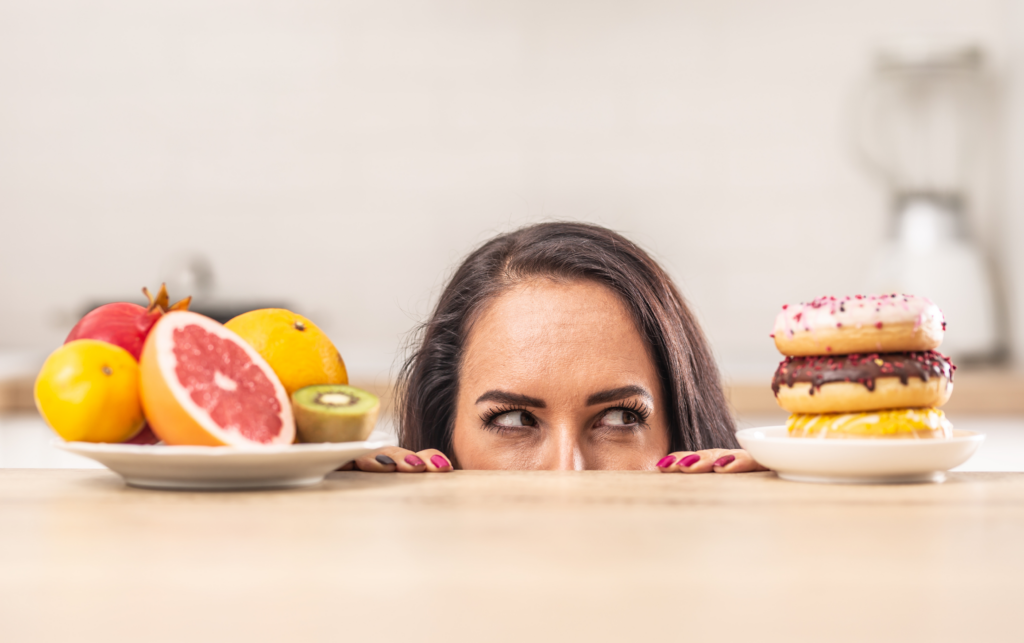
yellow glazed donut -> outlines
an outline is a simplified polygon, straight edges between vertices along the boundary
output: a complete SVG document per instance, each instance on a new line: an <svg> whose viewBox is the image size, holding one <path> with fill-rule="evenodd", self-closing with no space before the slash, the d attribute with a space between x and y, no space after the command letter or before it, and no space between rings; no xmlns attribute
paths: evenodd
<svg viewBox="0 0 1024 643"><path fill-rule="evenodd" d="M937 305L924 297L891 294L893 295L842 297L820 297L808 303L784 306L776 319L773 336L777 349L784 355L798 356L879 352L926 351L935 349L941 344L946 324Z"/></svg>
<svg viewBox="0 0 1024 643"><path fill-rule="evenodd" d="M797 414L790 416L787 422L788 433L791 437L829 439L940 439L952 437L952 426L946 418L941 410L929 408L927 409L899 409L884 411L847 414L823 414L815 415Z"/></svg>
<svg viewBox="0 0 1024 643"><path fill-rule="evenodd" d="M788 357L780 363L773 378L772 387L779 405L790 413L846 413L910 407L937 407L946 403L952 392L955 367L945 356L933 351L915 352Z"/></svg>

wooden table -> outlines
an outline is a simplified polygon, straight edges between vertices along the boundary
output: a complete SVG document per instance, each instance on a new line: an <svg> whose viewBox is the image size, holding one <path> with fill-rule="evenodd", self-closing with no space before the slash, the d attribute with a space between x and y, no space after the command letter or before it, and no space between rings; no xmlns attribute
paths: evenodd
<svg viewBox="0 0 1024 643"><path fill-rule="evenodd" d="M953 474L944 485L822 486L784 482L769 474L683 476L625 472L460 472L437 475L338 473L319 486L302 490L224 493L157 492L128 488L106 470L0 470L0 641L168 641L634 641L638 640L935 641L1024 641L1024 474Z"/></svg>

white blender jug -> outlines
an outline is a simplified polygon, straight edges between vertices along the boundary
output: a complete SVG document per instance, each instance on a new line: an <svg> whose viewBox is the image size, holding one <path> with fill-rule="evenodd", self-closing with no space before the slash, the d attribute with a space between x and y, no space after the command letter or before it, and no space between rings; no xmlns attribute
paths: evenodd
<svg viewBox="0 0 1024 643"><path fill-rule="evenodd" d="M991 358L998 349L995 298L986 260L971 238L969 188L978 182L980 149L985 143L984 129L991 114L991 92L983 72L983 56L979 48L969 44L906 41L888 46L878 54L874 75L858 106L855 135L862 157L890 191L896 217L889 237L881 244L865 286L870 293L909 293L928 297L942 308L949 327L941 350L956 358Z"/></svg>

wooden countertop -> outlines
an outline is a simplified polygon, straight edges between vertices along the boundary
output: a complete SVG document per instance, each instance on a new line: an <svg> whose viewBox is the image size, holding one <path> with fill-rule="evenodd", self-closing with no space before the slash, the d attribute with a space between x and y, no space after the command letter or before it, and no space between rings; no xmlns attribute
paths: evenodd
<svg viewBox="0 0 1024 643"><path fill-rule="evenodd" d="M631 472L459 472L436 475L335 473L323 484L303 490L224 493L159 492L128 488L106 470L0 470L0 641L406 641L665 640L863 641L867 640L998 641L1019 639L1019 601L1024 584L1024 474L952 474L944 485L822 486L781 481L769 473L689 476Z"/></svg>

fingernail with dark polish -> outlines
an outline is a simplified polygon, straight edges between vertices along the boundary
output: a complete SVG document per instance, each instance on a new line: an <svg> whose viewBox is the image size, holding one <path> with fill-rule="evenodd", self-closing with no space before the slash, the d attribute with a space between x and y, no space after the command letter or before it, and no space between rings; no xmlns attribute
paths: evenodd
<svg viewBox="0 0 1024 643"><path fill-rule="evenodd" d="M396 461L384 454L380 454L374 457L376 461L383 465L394 465Z"/></svg>
<svg viewBox="0 0 1024 643"><path fill-rule="evenodd" d="M735 460L735 455L727 455L722 457L715 461L714 466L719 467L723 467L729 464Z"/></svg>
<svg viewBox="0 0 1024 643"><path fill-rule="evenodd" d="M659 468L666 468L672 465L675 461L675 457L671 455L667 455L658 462L656 466Z"/></svg>
<svg viewBox="0 0 1024 643"><path fill-rule="evenodd" d="M421 466L425 464L417 455L411 454L404 458L404 461L411 466Z"/></svg>
<svg viewBox="0 0 1024 643"><path fill-rule="evenodd" d="M692 454L681 459L678 464L683 467L689 467L695 464L701 460L701 456L697 454Z"/></svg>
<svg viewBox="0 0 1024 643"><path fill-rule="evenodd" d="M438 468L444 468L449 466L449 462L441 455L433 455L430 460L433 465Z"/></svg>

